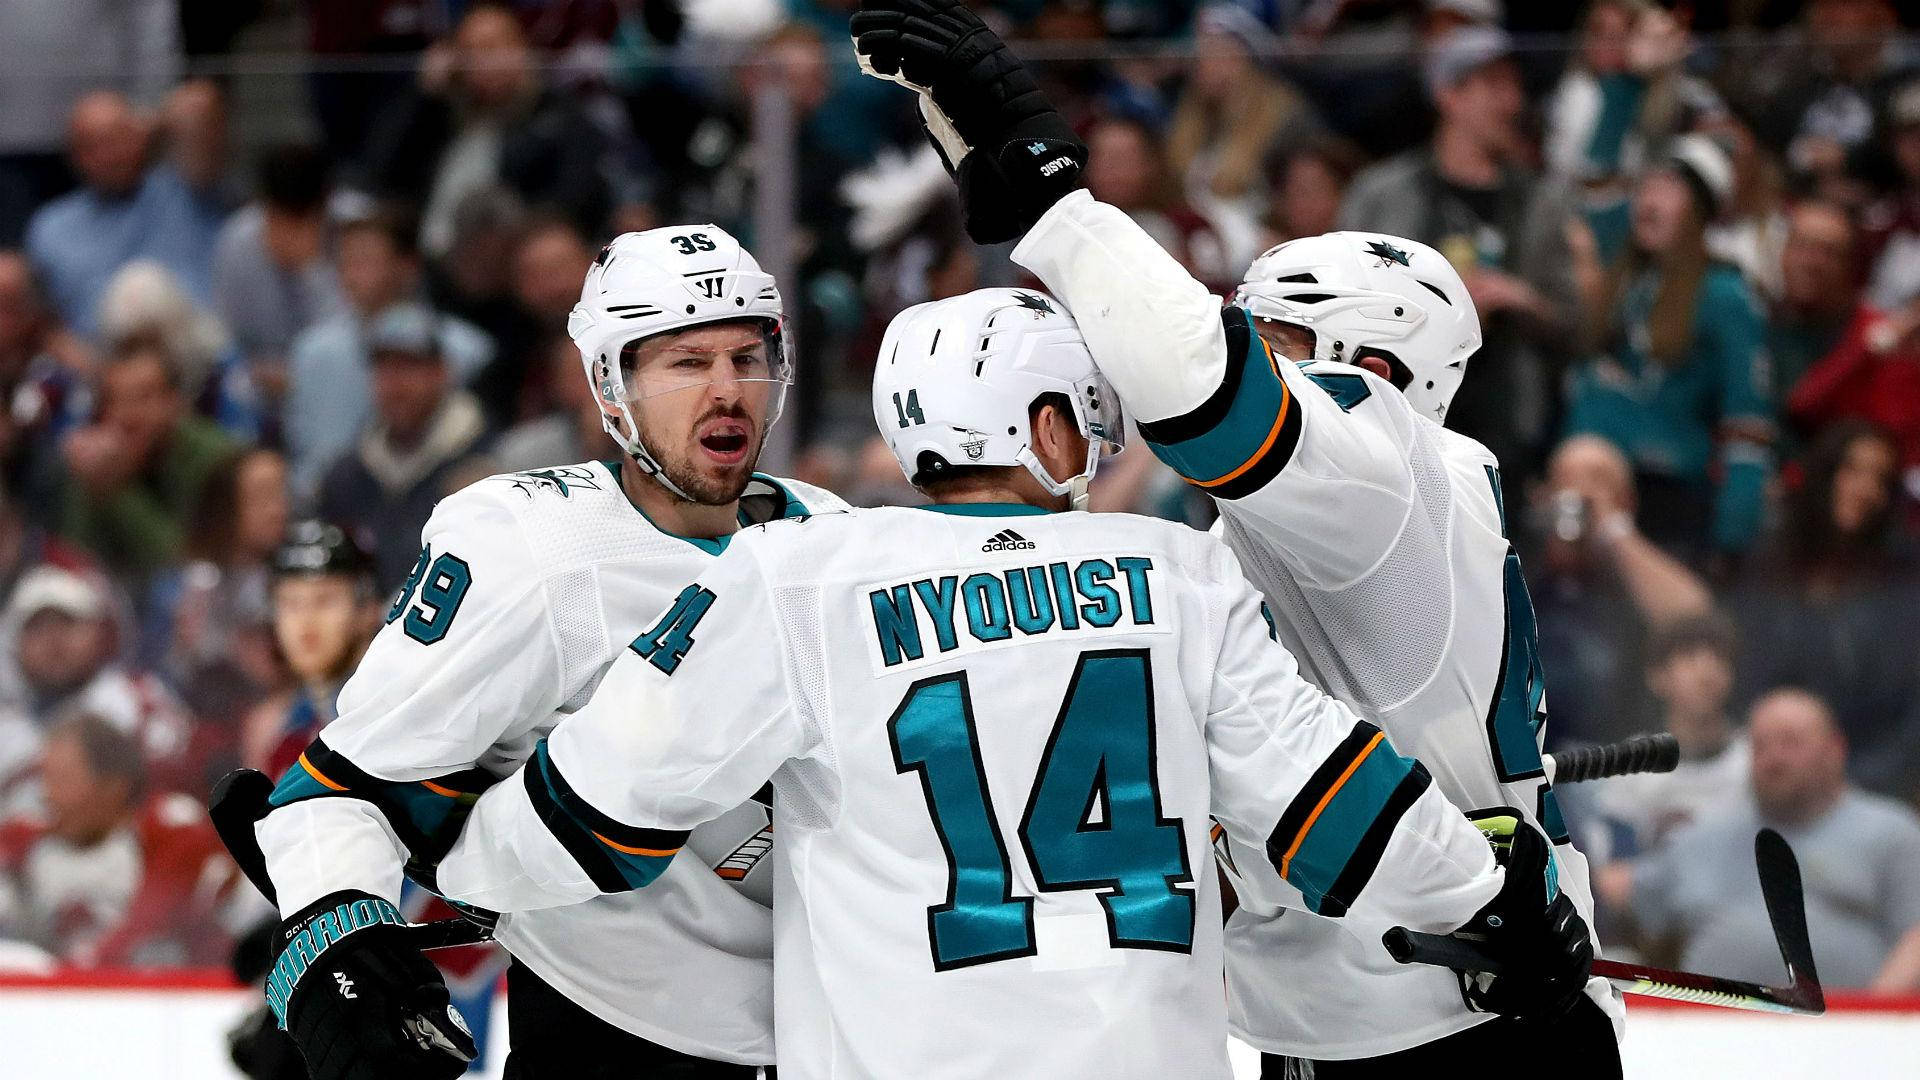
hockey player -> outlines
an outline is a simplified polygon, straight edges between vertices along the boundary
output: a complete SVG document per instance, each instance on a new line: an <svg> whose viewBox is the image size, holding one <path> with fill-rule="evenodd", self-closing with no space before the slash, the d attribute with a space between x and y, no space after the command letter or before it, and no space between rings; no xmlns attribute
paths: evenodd
<svg viewBox="0 0 1920 1080"><path fill-rule="evenodd" d="M1569 843L1539 756L1545 709L1530 599L1506 535L1497 460L1479 444L1440 426L1480 334L1472 302L1458 276L1432 248L1384 235L1343 233L1285 243L1260 258L1227 310L1122 213L1078 189L1086 151L1004 45L956 0L866 0L852 22L863 64L922 92L921 108L960 181L970 234L981 243L1022 238L1012 257L1062 297L1155 454L1217 501L1225 538L1271 606L1279 633L1311 681L1381 725L1402 749L1429 765L1441 790L1479 819L1529 822L1551 837L1560 883L1588 920L1593 909L1585 859ZM1314 1060L1316 1077L1372 1076L1531 1055L1578 1062L1582 1075L1619 1075L1614 1023L1624 1014L1616 994L1596 979L1582 998L1509 1011L1490 1001L1499 981L1395 964L1377 939L1319 917L1287 915L1258 899L1266 866L1235 845L1243 903L1227 932L1233 1030L1267 1053L1267 1076L1291 1075L1282 1054ZM1288 961L1315 965L1307 980Z"/></svg>
<svg viewBox="0 0 1920 1080"><path fill-rule="evenodd" d="M318 1079L458 1075L471 1045L448 1013L439 975L391 922L405 863L431 868L477 793L521 764L558 719L580 706L647 617L712 560L743 525L843 506L827 493L753 472L765 432L778 416L793 368L777 284L732 237L710 224L627 233L607 246L589 271L569 326L619 458L489 477L442 501L425 528L418 561L364 659L339 696L339 714L280 781L256 832L276 889L286 947L268 994ZM512 1045L507 1075L520 1078L750 1077L771 1058L771 923L751 857L766 849L766 813L743 796L695 834L654 895L624 895L500 920L497 937L514 956L507 993Z"/></svg>
<svg viewBox="0 0 1920 1080"><path fill-rule="evenodd" d="M1072 321L1044 294L995 288L912 308L894 320L880 349L872 406L890 449L933 506L846 511L748 530L611 667L592 700L552 731L520 772L483 795L439 874L449 897L508 911L651 887L691 830L771 780L774 791L777 1058L782 1078L1228 1077L1219 897L1208 838L1210 813L1272 869L1271 902L1357 923L1376 939L1393 922L1451 930L1470 923L1522 971L1510 989L1549 1000L1579 991L1591 956L1584 926L1549 881L1543 837L1523 833L1524 853L1502 877L1479 834L1373 726L1302 681L1228 549L1209 536L1156 518L1070 513L1123 422Z"/></svg>

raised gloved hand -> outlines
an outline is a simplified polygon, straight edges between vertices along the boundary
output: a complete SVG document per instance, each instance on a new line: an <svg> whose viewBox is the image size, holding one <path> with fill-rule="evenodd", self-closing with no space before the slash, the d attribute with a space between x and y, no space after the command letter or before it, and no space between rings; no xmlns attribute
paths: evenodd
<svg viewBox="0 0 1920 1080"><path fill-rule="evenodd" d="M268 1004L301 1051L313 1080L380 1080L403 1076L412 1080L452 1080L462 1074L477 1051L473 1039L452 1004L441 973L404 937L404 921L392 903L362 891L347 890L328 895L282 922L278 937L279 953L265 985Z"/></svg>
<svg viewBox="0 0 1920 1080"><path fill-rule="evenodd" d="M1558 1017L1574 1005L1588 980L1595 952L1588 926L1558 884L1550 844L1540 832L1513 814L1497 814L1473 819L1494 846L1497 860L1505 867L1505 881L1498 895L1452 936L1474 941L1502 967L1499 975L1463 971L1460 976L1464 998L1473 1010L1522 1017Z"/></svg>
<svg viewBox="0 0 1920 1080"><path fill-rule="evenodd" d="M978 244L998 243L1018 238L1060 197L1080 187L1089 151L1002 40L959 0L863 0L850 23L861 65L869 74L901 83L923 94L921 106L931 136L959 181L968 234Z"/></svg>

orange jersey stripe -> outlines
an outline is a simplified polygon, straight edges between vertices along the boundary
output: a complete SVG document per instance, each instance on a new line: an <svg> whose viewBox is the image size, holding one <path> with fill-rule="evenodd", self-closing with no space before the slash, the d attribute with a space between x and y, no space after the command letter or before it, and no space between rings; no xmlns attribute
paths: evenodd
<svg viewBox="0 0 1920 1080"><path fill-rule="evenodd" d="M1320 800L1299 830L1284 855L1280 867L1281 877L1286 878L1291 860L1320 815L1353 774L1384 738L1384 732L1376 732Z"/></svg>
<svg viewBox="0 0 1920 1080"><path fill-rule="evenodd" d="M609 839L595 831L594 837L608 846L624 853L642 856L665 857L674 855L680 848L666 849L651 849L625 846Z"/></svg>
<svg viewBox="0 0 1920 1080"><path fill-rule="evenodd" d="M448 788L430 781L422 780L421 784L430 791L436 794L451 798L459 798L462 793L456 790Z"/></svg>
<svg viewBox="0 0 1920 1080"><path fill-rule="evenodd" d="M319 770L310 762L305 753L302 753L298 759L298 764L316 780L324 786L335 791L345 791L346 787L334 781Z"/></svg>
<svg viewBox="0 0 1920 1080"><path fill-rule="evenodd" d="M1272 427L1261 447L1241 465L1225 475L1206 481L1195 480L1190 482L1201 488L1213 488L1230 482L1242 475L1259 463L1273 447L1283 429L1292 405L1291 390L1282 382L1283 401Z"/></svg>

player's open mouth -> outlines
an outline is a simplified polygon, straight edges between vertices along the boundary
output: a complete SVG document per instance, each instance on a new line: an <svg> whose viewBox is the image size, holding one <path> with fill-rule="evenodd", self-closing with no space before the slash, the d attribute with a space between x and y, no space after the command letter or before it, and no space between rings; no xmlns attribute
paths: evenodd
<svg viewBox="0 0 1920 1080"><path fill-rule="evenodd" d="M737 464L745 459L750 442L748 429L743 422L736 420L720 420L708 426L698 439L700 446L715 460L724 464Z"/></svg>

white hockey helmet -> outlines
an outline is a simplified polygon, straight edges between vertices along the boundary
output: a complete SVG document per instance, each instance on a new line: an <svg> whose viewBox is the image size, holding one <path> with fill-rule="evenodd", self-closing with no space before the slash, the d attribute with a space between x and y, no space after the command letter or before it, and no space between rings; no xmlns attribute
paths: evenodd
<svg viewBox="0 0 1920 1080"><path fill-rule="evenodd" d="M1419 242L1383 234L1346 231L1293 240L1274 247L1254 261L1232 302L1254 317L1296 325L1314 332L1313 360L1354 363L1367 355L1386 360L1395 383L1418 411L1441 423L1463 379L1468 358L1479 348L1482 339L1476 308L1459 274L1441 253Z"/></svg>
<svg viewBox="0 0 1920 1080"><path fill-rule="evenodd" d="M793 373L792 345L777 284L735 238L714 224L673 226L622 234L604 247L585 276L580 299L570 314L567 331L581 354L586 377L602 408L604 429L650 475L674 494L688 498L664 473L644 443L631 406L637 399L622 369L622 350L641 339L711 323L747 319L763 321L768 332L770 397L766 425L778 420Z"/></svg>
<svg viewBox="0 0 1920 1080"><path fill-rule="evenodd" d="M1057 300L1033 289L990 288L909 308L895 317L887 328L876 363L872 395L875 422L908 479L916 485L939 478L944 470L972 466L1023 466L1052 494L1071 496L1075 510L1084 508L1086 488L1103 452L1116 453L1124 446L1124 425L1117 396L1097 370L1078 326ZM1037 398L1050 392L1064 397L1089 448L1083 472L1063 483L1051 476L1032 450L1030 409Z"/></svg>

